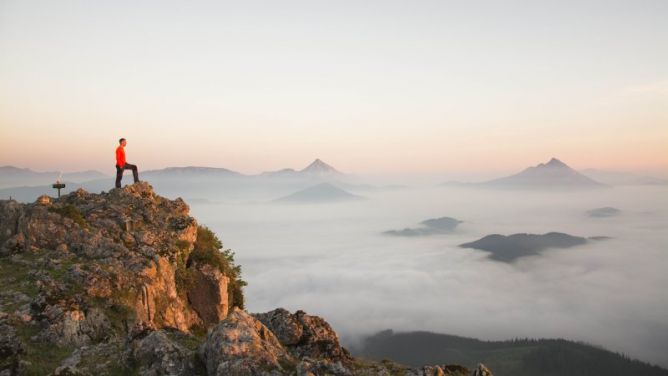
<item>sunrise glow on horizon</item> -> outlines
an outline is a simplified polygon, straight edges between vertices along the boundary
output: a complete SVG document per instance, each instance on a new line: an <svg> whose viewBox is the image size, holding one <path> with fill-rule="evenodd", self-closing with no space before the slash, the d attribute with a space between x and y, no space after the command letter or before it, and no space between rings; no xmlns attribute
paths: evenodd
<svg viewBox="0 0 668 376"><path fill-rule="evenodd" d="M223 167L249 174L289 167L301 169L317 157L348 173L508 172L557 157L577 169L592 168L632 171L668 172L668 22L667 1L585 1L548 4L528 1L473 3L427 0L416 2L385 1L289 2L95 2L3 1L0 6L0 164L42 170L77 171L91 169L114 174L114 150L120 137L128 138L127 158L144 170L176 166Z"/></svg>

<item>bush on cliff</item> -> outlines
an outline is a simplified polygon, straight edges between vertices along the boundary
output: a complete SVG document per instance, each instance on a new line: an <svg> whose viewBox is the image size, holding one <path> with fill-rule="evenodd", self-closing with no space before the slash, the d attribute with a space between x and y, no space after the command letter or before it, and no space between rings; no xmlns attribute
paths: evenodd
<svg viewBox="0 0 668 376"><path fill-rule="evenodd" d="M216 267L225 275L229 278L228 291L230 307L237 306L243 309L244 305L243 287L248 284L241 279L241 267L234 264L234 252L230 249L223 249L223 245L219 238L207 227L200 225L197 230L197 238L194 244L194 249L188 259L186 267L193 263L206 264ZM185 277L186 281L189 278Z"/></svg>

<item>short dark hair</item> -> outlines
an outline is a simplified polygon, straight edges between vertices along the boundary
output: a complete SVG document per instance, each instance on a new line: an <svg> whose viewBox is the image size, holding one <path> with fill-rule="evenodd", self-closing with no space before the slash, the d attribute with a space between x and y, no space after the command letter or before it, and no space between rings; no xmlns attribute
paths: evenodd
<svg viewBox="0 0 668 376"><path fill-rule="evenodd" d="M125 138L120 138L119 140L119 144L123 142L124 140L125 142Z"/></svg>

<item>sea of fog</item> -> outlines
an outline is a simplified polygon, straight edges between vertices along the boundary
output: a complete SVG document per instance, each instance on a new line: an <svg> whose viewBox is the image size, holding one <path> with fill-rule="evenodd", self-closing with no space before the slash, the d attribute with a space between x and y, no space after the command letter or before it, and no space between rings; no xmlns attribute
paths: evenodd
<svg viewBox="0 0 668 376"><path fill-rule="evenodd" d="M348 346L366 335L390 328L399 331L425 330L491 340L531 337L555 337L583 341L668 367L668 189L664 187L623 187L587 192L520 192L457 188L428 187L364 193L368 200L342 203L302 205L268 203L261 200L245 203L205 203L191 203L191 214L218 234L226 247L234 250L248 285L245 292L249 312L263 312L279 307L324 316ZM461 248L457 245L491 234L541 233L557 231L579 236L609 236L613 238L567 249L548 249L539 256L524 257L511 264L489 260L483 251ZM417 227L420 221L447 215L464 221L453 234L410 238L382 235L385 230ZM613 218L590 218L586 210L610 205L623 211Z"/></svg>

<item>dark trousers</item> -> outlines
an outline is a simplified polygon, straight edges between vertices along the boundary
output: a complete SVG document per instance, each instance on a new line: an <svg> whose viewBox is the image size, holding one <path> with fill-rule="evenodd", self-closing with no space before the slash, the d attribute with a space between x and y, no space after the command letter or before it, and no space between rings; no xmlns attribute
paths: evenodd
<svg viewBox="0 0 668 376"><path fill-rule="evenodd" d="M124 170L132 169L134 181L135 183L139 182L138 174L138 170L136 165L125 163L122 169L117 163L116 167L116 172L117 170L116 177L115 186L118 188L122 187L121 186L121 181L123 174Z"/></svg>

